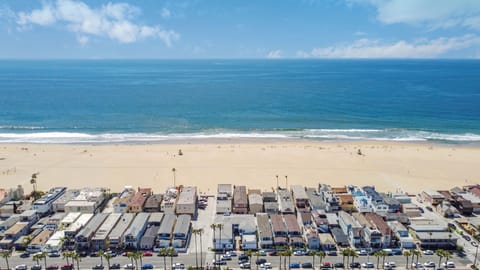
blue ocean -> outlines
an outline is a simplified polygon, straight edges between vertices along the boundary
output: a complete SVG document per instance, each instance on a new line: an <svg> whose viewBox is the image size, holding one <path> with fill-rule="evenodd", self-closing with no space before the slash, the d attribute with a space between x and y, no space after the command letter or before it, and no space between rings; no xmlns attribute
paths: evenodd
<svg viewBox="0 0 480 270"><path fill-rule="evenodd" d="M166 141L173 139L248 138L335 140L369 140L430 141L444 143L480 143L480 61L476 60L84 60L61 60L15 61L1 60L0 65L0 143L104 143Z"/></svg>

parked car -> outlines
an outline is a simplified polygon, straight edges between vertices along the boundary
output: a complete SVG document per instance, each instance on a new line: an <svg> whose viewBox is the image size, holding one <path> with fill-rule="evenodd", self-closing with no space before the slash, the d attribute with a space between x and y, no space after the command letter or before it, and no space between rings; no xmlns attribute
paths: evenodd
<svg viewBox="0 0 480 270"><path fill-rule="evenodd" d="M272 269L272 264L269 262L267 262L263 264L262 263L261 268L268 269Z"/></svg>
<svg viewBox="0 0 480 270"><path fill-rule="evenodd" d="M48 252L48 257L60 257L61 256L59 252L50 252L49 254Z"/></svg>
<svg viewBox="0 0 480 270"><path fill-rule="evenodd" d="M442 263L443 267L448 268L455 268L455 263L452 261L446 261L448 262L444 262L443 265Z"/></svg>
<svg viewBox="0 0 480 270"><path fill-rule="evenodd" d="M298 263L290 263L289 266L290 269L300 268L300 264Z"/></svg>
<svg viewBox="0 0 480 270"><path fill-rule="evenodd" d="M240 264L240 268L243 269L250 269L250 263L249 262L245 262L245 263Z"/></svg>
<svg viewBox="0 0 480 270"><path fill-rule="evenodd" d="M19 256L22 258L26 258L30 257L30 253L26 252L24 252Z"/></svg>
<svg viewBox="0 0 480 270"><path fill-rule="evenodd" d="M337 251L329 251L325 254L328 256L337 256Z"/></svg>
<svg viewBox="0 0 480 270"><path fill-rule="evenodd" d="M91 267L93 268L91 269L96 270L103 270L104 268L105 267L101 264L97 264Z"/></svg>
<svg viewBox="0 0 480 270"><path fill-rule="evenodd" d="M34 270L41 270L42 268L42 266L40 265L34 265L29 269Z"/></svg>
<svg viewBox="0 0 480 270"><path fill-rule="evenodd" d="M45 269L50 270L55 270L59 269L59 266L57 264L53 264L46 267L48 268Z"/></svg>
<svg viewBox="0 0 480 270"><path fill-rule="evenodd" d="M256 265L260 265L265 263L268 261L264 258L260 258L256 260Z"/></svg>
<svg viewBox="0 0 480 270"><path fill-rule="evenodd" d="M350 268L361 268L361 266L360 262L352 262L354 263L350 263Z"/></svg>
<svg viewBox="0 0 480 270"><path fill-rule="evenodd" d="M322 269L328 269L333 268L333 264L330 262L325 262L321 264L320 267ZM343 268L343 263L342 266Z"/></svg>
<svg viewBox="0 0 480 270"><path fill-rule="evenodd" d="M143 264L141 268L144 269L153 269L154 268L153 264L149 263L145 263L147 264Z"/></svg>
<svg viewBox="0 0 480 270"><path fill-rule="evenodd" d="M362 251L361 249L358 253L359 256L367 256L368 254L368 252L367 251L362 249Z"/></svg>
<svg viewBox="0 0 480 270"><path fill-rule="evenodd" d="M78 254L82 257L87 257L88 253L86 251L82 251Z"/></svg>
<svg viewBox="0 0 480 270"><path fill-rule="evenodd" d="M142 255L145 257L149 257L153 255L154 254L150 251L144 251Z"/></svg>
<svg viewBox="0 0 480 270"><path fill-rule="evenodd" d="M125 266L122 268L127 269L131 269L129 270L135 269L135 265L130 263L130 264L123 265Z"/></svg>
<svg viewBox="0 0 480 270"><path fill-rule="evenodd" d="M110 265L110 269L117 270L115 269L120 269L121 267L119 263L115 263Z"/></svg>
<svg viewBox="0 0 480 270"><path fill-rule="evenodd" d="M425 206L427 207L425 208L431 212L433 212L433 208L429 206Z"/></svg>
<svg viewBox="0 0 480 270"><path fill-rule="evenodd" d="M220 265L226 265L227 263L226 261L222 260L218 260L218 261L214 259L212 260L212 264L217 266Z"/></svg>
<svg viewBox="0 0 480 270"><path fill-rule="evenodd" d="M304 262L306 263L302 263L301 266L303 268L310 268L308 269L312 268L312 263L308 262Z"/></svg>
<svg viewBox="0 0 480 270"><path fill-rule="evenodd" d="M412 263L412 268L423 268L423 265L420 263L414 263L416 262Z"/></svg>
<svg viewBox="0 0 480 270"><path fill-rule="evenodd" d="M176 262L178 263L174 263L172 266L172 269L179 270L185 269L185 265L182 263Z"/></svg>
<svg viewBox="0 0 480 270"><path fill-rule="evenodd" d="M61 270L73 270L74 266L73 264L69 263L67 264L63 264L65 265L61 266Z"/></svg>
<svg viewBox="0 0 480 270"><path fill-rule="evenodd" d="M232 260L232 257L230 255L226 254L225 254L221 256L221 260L228 261L228 260Z"/></svg>
<svg viewBox="0 0 480 270"><path fill-rule="evenodd" d="M477 247L478 245L479 244L475 241L472 241L471 244L472 246Z"/></svg>
<svg viewBox="0 0 480 270"><path fill-rule="evenodd" d="M238 254L234 251L228 251L226 254L232 257L236 257L237 255Z"/></svg>
<svg viewBox="0 0 480 270"><path fill-rule="evenodd" d="M434 268L435 267L435 263L432 261L428 261L424 263L424 267L430 268Z"/></svg>
<svg viewBox="0 0 480 270"><path fill-rule="evenodd" d="M339 262L337 263L335 263L334 266L336 268L344 268L345 267L343 263Z"/></svg>
<svg viewBox="0 0 480 270"><path fill-rule="evenodd" d="M295 256L303 256L307 254L307 252L303 250L296 250L298 251L294 251L293 254Z"/></svg>
<svg viewBox="0 0 480 270"><path fill-rule="evenodd" d="M15 268L15 270L27 270L27 266L24 264L20 264L22 265L17 265Z"/></svg>
<svg viewBox="0 0 480 270"><path fill-rule="evenodd" d="M434 251L430 250L424 250L423 253L423 255L434 255Z"/></svg>
<svg viewBox="0 0 480 270"><path fill-rule="evenodd" d="M388 262L386 262L384 263L384 267L396 268L394 267L396 267L396 263L392 261Z"/></svg>
<svg viewBox="0 0 480 270"><path fill-rule="evenodd" d="M372 268L376 267L374 265L374 263L370 262L364 262L361 266L364 268Z"/></svg>
<svg viewBox="0 0 480 270"><path fill-rule="evenodd" d="M462 237L467 241L471 241L471 237L467 235L463 234Z"/></svg>
<svg viewBox="0 0 480 270"><path fill-rule="evenodd" d="M272 251L268 252L268 255L271 256L277 256L277 251L273 250L275 251Z"/></svg>
<svg viewBox="0 0 480 270"><path fill-rule="evenodd" d="M267 254L268 253L264 250L260 250L259 253L260 256L266 256Z"/></svg>

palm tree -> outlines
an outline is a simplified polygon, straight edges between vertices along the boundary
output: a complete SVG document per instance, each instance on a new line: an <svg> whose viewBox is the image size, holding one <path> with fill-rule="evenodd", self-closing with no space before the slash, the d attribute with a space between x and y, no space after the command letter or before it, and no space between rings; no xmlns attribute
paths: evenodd
<svg viewBox="0 0 480 270"><path fill-rule="evenodd" d="M74 259L76 261L77 265L77 269L80 270L79 262L81 261L81 257L80 254L76 253L78 252L73 251L72 254L72 259Z"/></svg>
<svg viewBox="0 0 480 270"><path fill-rule="evenodd" d="M176 188L176 169L174 168L172 168L173 178L174 188Z"/></svg>
<svg viewBox="0 0 480 270"><path fill-rule="evenodd" d="M221 251L223 255L223 251L222 236L222 230L224 226L223 224L219 223L218 225L217 223L217 227L219 230L219 239L221 246L222 250Z"/></svg>
<svg viewBox="0 0 480 270"><path fill-rule="evenodd" d="M203 250L202 237L204 230L203 228L199 228L198 230L197 228L197 233L199 234L200 244L200 265L202 269L203 267Z"/></svg>
<svg viewBox="0 0 480 270"><path fill-rule="evenodd" d="M245 253L249 258L250 266L250 270L252 267L252 261L251 259L254 253L253 251L249 249L249 251L248 249Z"/></svg>
<svg viewBox="0 0 480 270"><path fill-rule="evenodd" d="M192 234L196 237L194 238L195 244L195 259L196 269L198 269L198 250L197 239L198 229L192 229Z"/></svg>
<svg viewBox="0 0 480 270"><path fill-rule="evenodd" d="M254 252L254 254L252 254L256 257L256 261L258 261L260 254L259 252ZM258 270L259 266L256 262L256 270Z"/></svg>
<svg viewBox="0 0 480 270"><path fill-rule="evenodd" d="M445 257L445 250L441 249L437 249L439 250L436 250L435 254L439 257L439 262L437 267L440 267L442 258Z"/></svg>
<svg viewBox="0 0 480 270"><path fill-rule="evenodd" d="M47 262L46 257L47 259L47 253L44 251L43 251L39 254L40 256L40 258L44 260L44 264L46 270L47 267Z"/></svg>
<svg viewBox="0 0 480 270"><path fill-rule="evenodd" d="M353 264L355 262L355 258L359 258L357 257L359 256L356 250L354 249L350 249L349 255L352 257L351 263Z"/></svg>
<svg viewBox="0 0 480 270"><path fill-rule="evenodd" d="M97 255L99 256L101 261L101 265L103 265L103 255L106 253L102 250L98 250L100 251L97 251Z"/></svg>
<svg viewBox="0 0 480 270"><path fill-rule="evenodd" d="M41 258L41 254L40 253L36 253L32 258L32 260L34 260L38 266L40 263L41 262L39 262Z"/></svg>
<svg viewBox="0 0 480 270"><path fill-rule="evenodd" d="M135 256L140 262L140 266L144 265L143 264L143 252L141 251L137 251L136 253L135 251Z"/></svg>
<svg viewBox="0 0 480 270"><path fill-rule="evenodd" d="M162 257L163 257L164 261L164 270L168 269L167 268L166 263L166 258L168 255L168 250L167 248L164 248L160 249L160 250L158 255Z"/></svg>
<svg viewBox="0 0 480 270"><path fill-rule="evenodd" d="M112 254L110 253L103 253L103 257L106 259L107 263L107 269L110 270L110 259L112 258Z"/></svg>
<svg viewBox="0 0 480 270"><path fill-rule="evenodd" d="M382 261L382 265L385 265L385 259L387 255L388 257L388 252L384 250L381 251Z"/></svg>
<svg viewBox="0 0 480 270"><path fill-rule="evenodd" d="M418 264L419 257L423 256L421 255L423 254L419 251L420 250L414 249L410 251L412 255L412 264L413 262L413 258L416 257L416 260L415 264Z"/></svg>
<svg viewBox="0 0 480 270"><path fill-rule="evenodd" d="M345 266L345 260L346 256L348 259L349 253L348 249L342 249L341 252L340 252L343 257L342 261Z"/></svg>
<svg viewBox="0 0 480 270"><path fill-rule="evenodd" d="M282 258L283 252L281 251L277 251L277 254L279 258L279 270L283 269L282 268Z"/></svg>
<svg viewBox="0 0 480 270"><path fill-rule="evenodd" d="M318 256L320 260L320 265L322 264L323 260L326 256L325 252L321 251L318 251L316 254L316 256ZM314 264L313 267L314 269Z"/></svg>
<svg viewBox="0 0 480 270"><path fill-rule="evenodd" d="M449 251L445 250L443 255L444 255L446 263L447 261L448 263L448 261L452 256L452 255Z"/></svg>
<svg viewBox="0 0 480 270"><path fill-rule="evenodd" d="M293 253L291 249L287 249L285 252L285 257L288 257L288 269L290 269L291 257Z"/></svg>
<svg viewBox="0 0 480 270"><path fill-rule="evenodd" d="M128 257L131 261L131 265L132 264L134 263L134 259L135 255L133 252L127 252L127 259Z"/></svg>
<svg viewBox="0 0 480 270"><path fill-rule="evenodd" d="M377 269L379 268L380 258L382 256L381 251L377 251L373 254L377 259Z"/></svg>
<svg viewBox="0 0 480 270"><path fill-rule="evenodd" d="M211 224L210 227L213 231L213 244L214 258L216 262L217 260L217 256L216 251L217 243L215 237L216 230L217 228L217 224L213 223L215 224Z"/></svg>
<svg viewBox="0 0 480 270"><path fill-rule="evenodd" d="M315 258L317 254L317 252L313 250L312 250L307 253L309 254L307 255L312 256L312 266L313 270L315 270Z"/></svg>
<svg viewBox="0 0 480 270"><path fill-rule="evenodd" d="M9 261L8 260L11 256L11 255L10 251L2 251L1 254L1 256L5 259L7 267L7 269L10 269L9 265Z"/></svg>
<svg viewBox="0 0 480 270"><path fill-rule="evenodd" d="M409 250L407 250L403 252L403 255L406 259L406 269L410 268L409 267L409 260L411 253Z"/></svg>
<svg viewBox="0 0 480 270"><path fill-rule="evenodd" d="M61 255L63 255L63 259L65 259L67 264L69 264L69 258L71 257L71 253L70 251L66 251Z"/></svg>
<svg viewBox="0 0 480 270"><path fill-rule="evenodd" d="M167 253L170 258L170 263L173 267L173 257L175 256L176 252L176 250L172 247L170 248L168 248L168 252Z"/></svg>
<svg viewBox="0 0 480 270"><path fill-rule="evenodd" d="M34 199L36 200L37 198L37 190L36 192L37 187L36 183L37 173L33 173L30 180L30 184L32 184L33 194Z"/></svg>

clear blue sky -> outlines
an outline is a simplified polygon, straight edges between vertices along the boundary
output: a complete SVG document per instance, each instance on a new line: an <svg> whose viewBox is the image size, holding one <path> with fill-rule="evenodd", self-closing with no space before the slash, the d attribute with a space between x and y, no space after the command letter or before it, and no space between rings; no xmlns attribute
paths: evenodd
<svg viewBox="0 0 480 270"><path fill-rule="evenodd" d="M83 59L108 58L359 58L480 58L480 0L254 0L176 0L166 1L158 0L126 1L74 0L45 0L39 1L14 0L0 2L0 58L79 58Z"/></svg>

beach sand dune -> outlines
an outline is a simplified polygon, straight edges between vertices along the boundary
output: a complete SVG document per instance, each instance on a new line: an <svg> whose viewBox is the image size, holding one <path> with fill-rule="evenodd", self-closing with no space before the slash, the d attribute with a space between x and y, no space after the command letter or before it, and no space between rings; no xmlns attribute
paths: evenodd
<svg viewBox="0 0 480 270"><path fill-rule="evenodd" d="M54 186L83 187L105 186L114 191L120 191L125 185L151 187L157 192L163 192L166 187L173 185L173 176L172 167L176 169L176 184L197 185L201 192L215 193L217 183L228 183L246 185L250 188L270 189L276 186L276 175L278 175L280 185L284 186L288 175L288 184L299 184L315 187L321 182L337 186L349 184L360 185L375 185L380 190L394 192L400 190L415 193L427 188L442 189L480 182L480 147L382 142L333 142L291 141L261 142L195 142L191 143L96 145L43 145L39 144L21 145L8 144L0 146L0 186L6 188L22 184L26 190L31 190L30 176L38 171L38 187L44 190ZM181 148L183 155L178 155Z"/></svg>

